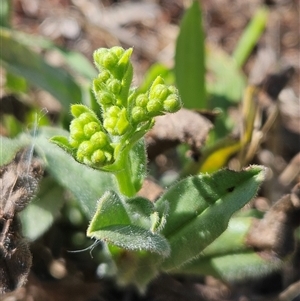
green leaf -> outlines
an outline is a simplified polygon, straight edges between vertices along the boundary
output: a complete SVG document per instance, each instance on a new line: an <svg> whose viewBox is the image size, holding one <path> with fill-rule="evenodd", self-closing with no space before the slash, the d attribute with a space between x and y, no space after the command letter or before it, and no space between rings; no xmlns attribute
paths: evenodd
<svg viewBox="0 0 300 301"><path fill-rule="evenodd" d="M0 26L6 27L10 27L11 16L12 4L10 0L1 0L0 7Z"/></svg>
<svg viewBox="0 0 300 301"><path fill-rule="evenodd" d="M238 43L233 53L232 57L236 62L237 66L242 67L248 58L251 52L261 36L266 26L267 20L268 20L269 10L267 6L261 6L247 26L238 42Z"/></svg>
<svg viewBox="0 0 300 301"><path fill-rule="evenodd" d="M226 230L230 218L233 213L238 210L254 197L260 185L264 178L264 168L260 166L252 166L242 171L238 172L227 170L221 170L211 175L203 174L185 179L175 185L166 192L156 203L158 210L167 202L170 204L169 214L167 221L162 233L168 240L171 246L171 256L164 261L163 265L163 269L167 271L178 267L194 258L198 257L202 251L220 235Z"/></svg>
<svg viewBox="0 0 300 301"><path fill-rule="evenodd" d="M198 258L180 267L175 273L210 275L220 278L226 281L235 281L244 280L247 278L256 278L273 272L279 268L282 264L278 258L274 257L262 257L246 245L246 237L251 224L254 219L251 217L235 217L230 220L228 228L211 244L207 248L206 247ZM256 212L248 212L246 213L251 216L259 214Z"/></svg>
<svg viewBox="0 0 300 301"><path fill-rule="evenodd" d="M246 85L246 79L242 71L236 64L234 60L220 48L209 46L207 49L206 63L207 69L211 72L211 76L206 81L208 94L209 92L210 100L209 106L212 110L217 107L224 109L226 109L236 103L240 102Z"/></svg>
<svg viewBox="0 0 300 301"><path fill-rule="evenodd" d="M113 225L126 225L130 223L130 219L126 211L123 203L119 196L115 192L111 191L107 191L101 198L98 203L97 210L87 230L87 236L92 237L94 232L105 227Z"/></svg>
<svg viewBox="0 0 300 301"><path fill-rule="evenodd" d="M14 31L14 35L17 41L21 43L28 48L32 48L39 47L45 51L57 52L63 57L67 65L74 71L78 74L89 80L91 80L97 76L97 72L93 65L85 56L78 52L71 51L57 46L52 41L41 36L28 34L20 31Z"/></svg>
<svg viewBox="0 0 300 301"><path fill-rule="evenodd" d="M59 211L63 204L63 188L58 185L53 179L48 177L48 178L43 179L40 185L39 191L36 197L20 214L22 225L22 229L23 235L27 238L31 240L35 240L46 232L50 227L59 213Z"/></svg>
<svg viewBox="0 0 300 301"><path fill-rule="evenodd" d="M282 265L282 261L277 258L273 258L270 260L265 259L258 254L253 251L248 251L243 253L231 254L226 255L217 257L206 257L197 259L180 268L180 273L191 274L195 274L199 275L199 272L204 275L210 275L222 279L226 281L244 281L249 278L256 279L269 274L279 269Z"/></svg>
<svg viewBox="0 0 300 301"><path fill-rule="evenodd" d="M249 251L249 249L245 242L247 233L254 218L250 217L233 217L229 222L228 227L223 233L206 248L202 252L199 258L210 257L216 257L221 255L225 255L232 254L244 251Z"/></svg>
<svg viewBox="0 0 300 301"><path fill-rule="evenodd" d="M205 89L205 65L204 32L202 26L202 22L201 13L198 1L193 1L192 5L186 12L182 20L180 27L180 32L176 43L175 66L175 74L177 86L184 105L184 107L192 109L200 109L207 108L207 103Z"/></svg>
<svg viewBox="0 0 300 301"><path fill-rule="evenodd" d="M73 151L69 143L69 141L67 137L63 136L55 136L51 138L50 141L54 143L63 149L63 150L72 155L73 153Z"/></svg>
<svg viewBox="0 0 300 301"><path fill-rule="evenodd" d="M71 103L81 103L82 91L80 87L76 82L74 78L63 69L54 67L47 64L41 56L19 42L15 36L14 32L7 29L1 28L0 34L1 44L1 50L0 54L1 64L10 72L19 76L22 76L32 84L46 90L59 100L67 111Z"/></svg>
<svg viewBox="0 0 300 301"><path fill-rule="evenodd" d="M151 220L150 216L154 213L154 204L149 200L145 198L141 197L136 197L126 200L127 208L132 223L137 226L150 230L151 228Z"/></svg>
<svg viewBox="0 0 300 301"><path fill-rule="evenodd" d="M112 191L108 191L99 201L97 210L93 218L87 231L87 236L95 238L128 250L141 250L159 254L163 256L168 256L170 249L167 240L163 237L150 231L135 225L131 224L130 218L123 202L117 194Z"/></svg>
<svg viewBox="0 0 300 301"><path fill-rule="evenodd" d="M70 190L75 196L79 202L81 208L88 218L92 217L94 213L97 200L108 190L117 190L112 175L101 171L92 169L74 160L69 154L53 143L49 142L49 138L53 136L67 136L69 132L53 128L44 127L39 130L37 137L33 140L36 146L36 151L45 162L45 169L56 179L58 183Z"/></svg>
<svg viewBox="0 0 300 301"><path fill-rule="evenodd" d="M25 147L30 145L30 140L28 137L22 136L17 139L11 139L6 137L0 136L0 166L7 164L12 161L18 151Z"/></svg>
<svg viewBox="0 0 300 301"><path fill-rule="evenodd" d="M152 233L152 232L136 226L127 224L129 225L113 225L105 227L103 229L89 233L93 237L126 249L131 250L149 251L149 252L158 254L165 257L169 256L170 252L170 247L166 239L162 235Z"/></svg>
<svg viewBox="0 0 300 301"><path fill-rule="evenodd" d="M26 93L27 91L27 83L24 77L18 76L14 74L7 72L6 75L6 80L5 87L10 91L17 93L23 92Z"/></svg>

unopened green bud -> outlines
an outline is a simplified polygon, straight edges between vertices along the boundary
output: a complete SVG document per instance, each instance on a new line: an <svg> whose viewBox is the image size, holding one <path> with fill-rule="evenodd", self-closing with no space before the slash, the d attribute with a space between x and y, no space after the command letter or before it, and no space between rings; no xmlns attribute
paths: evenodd
<svg viewBox="0 0 300 301"><path fill-rule="evenodd" d="M96 165L103 165L107 160L103 151L99 149L97 150L92 154L91 158L91 162Z"/></svg>
<svg viewBox="0 0 300 301"><path fill-rule="evenodd" d="M138 95L135 101L136 106L143 107L145 108L146 107L149 100L148 96L145 94L142 94Z"/></svg>
<svg viewBox="0 0 300 301"><path fill-rule="evenodd" d="M97 102L101 105L107 106L111 105L115 103L115 99L113 94L108 92L99 92L97 95Z"/></svg>
<svg viewBox="0 0 300 301"><path fill-rule="evenodd" d="M94 134L93 134L90 140L96 148L104 148L109 146L109 140L107 136L104 132L98 132Z"/></svg>
<svg viewBox="0 0 300 301"><path fill-rule="evenodd" d="M160 115L163 110L163 105L160 99L150 99L147 105L147 110L150 114L154 116L159 115Z"/></svg>
<svg viewBox="0 0 300 301"><path fill-rule="evenodd" d="M152 88L149 94L149 98L152 99L157 99L155 98L162 100L162 101L165 100L170 93L168 88L167 86L162 84L159 84Z"/></svg>
<svg viewBox="0 0 300 301"><path fill-rule="evenodd" d="M113 155L111 153L104 151L100 150L96 150L91 157L91 161L96 165L96 164L102 166L106 164L112 163L113 159Z"/></svg>
<svg viewBox="0 0 300 301"><path fill-rule="evenodd" d="M89 138L90 137L95 133L99 131L100 131L101 128L99 123L95 122L91 122L85 125L84 126L83 131L85 136Z"/></svg>
<svg viewBox="0 0 300 301"><path fill-rule="evenodd" d="M117 106L113 106L109 108L106 113L106 116L114 117L118 117L118 116L120 113L121 109Z"/></svg>
<svg viewBox="0 0 300 301"><path fill-rule="evenodd" d="M70 130L71 132L80 131L83 133L83 125L81 121L77 118L75 120L74 118L71 122L70 126Z"/></svg>
<svg viewBox="0 0 300 301"><path fill-rule="evenodd" d="M127 119L127 112L125 108L121 109L117 106L113 106L106 112L103 125L104 125L104 127L110 134L115 135L123 135L126 131L129 125L129 123Z"/></svg>
<svg viewBox="0 0 300 301"><path fill-rule="evenodd" d="M76 147L77 144L83 141L84 141L85 137L84 133L80 128L76 128L71 131L73 132L70 132L70 138L72 138L72 140L77 141L79 142L77 143L71 144L71 140L70 143L72 147Z"/></svg>
<svg viewBox="0 0 300 301"><path fill-rule="evenodd" d="M107 51L101 58L101 64L105 69L112 70L117 64L119 59L117 55L109 51Z"/></svg>
<svg viewBox="0 0 300 301"><path fill-rule="evenodd" d="M118 46L113 46L115 47L110 48L110 51L113 53L119 58L123 55L125 51L122 47Z"/></svg>
<svg viewBox="0 0 300 301"><path fill-rule="evenodd" d="M111 76L110 72L106 70L103 70L98 76L98 77L93 80L93 88L95 93L99 92L97 91L102 91L106 84L109 80Z"/></svg>
<svg viewBox="0 0 300 301"><path fill-rule="evenodd" d="M89 158L92 154L94 152L94 148L93 144L89 141L83 141L79 146L77 152L77 160L80 162L84 162L84 158L87 157Z"/></svg>
<svg viewBox="0 0 300 301"><path fill-rule="evenodd" d="M147 113L146 109L143 108L139 106L137 106L133 108L131 114L132 120L134 123L138 123L147 120L149 118Z"/></svg>
<svg viewBox="0 0 300 301"><path fill-rule="evenodd" d="M168 88L171 94L175 94L178 95L178 89L174 86L170 85L172 86L168 86Z"/></svg>
<svg viewBox="0 0 300 301"><path fill-rule="evenodd" d="M123 135L126 131L128 129L129 123L127 117L127 112L125 108L123 108L120 113L118 117L120 117L119 118L116 125L116 131L118 134L119 135Z"/></svg>
<svg viewBox="0 0 300 301"><path fill-rule="evenodd" d="M115 79L112 79L107 82L107 89L114 94L117 95L120 93L122 86L121 87L121 82L119 80Z"/></svg>
<svg viewBox="0 0 300 301"><path fill-rule="evenodd" d="M151 91L153 87L154 88L156 85L161 84L165 84L165 83L164 79L160 76L157 76L155 80L153 82L150 88Z"/></svg>
<svg viewBox="0 0 300 301"><path fill-rule="evenodd" d="M101 83L105 83L107 82L110 77L111 79L111 73L107 70L102 70L99 74L97 78L94 80L101 82Z"/></svg>
<svg viewBox="0 0 300 301"><path fill-rule="evenodd" d="M90 122L96 122L98 121L96 117L95 116L90 114L91 113L83 113L77 118L81 123L82 125L86 124Z"/></svg>
<svg viewBox="0 0 300 301"><path fill-rule="evenodd" d="M108 117L104 119L103 125L104 127L109 133L114 134L115 131L114 131L117 121L117 117L111 117L113 116L109 117Z"/></svg>
<svg viewBox="0 0 300 301"><path fill-rule="evenodd" d="M181 107L182 106L180 98L179 98L178 94L171 94L163 103L164 111L166 112L173 113L178 111Z"/></svg>

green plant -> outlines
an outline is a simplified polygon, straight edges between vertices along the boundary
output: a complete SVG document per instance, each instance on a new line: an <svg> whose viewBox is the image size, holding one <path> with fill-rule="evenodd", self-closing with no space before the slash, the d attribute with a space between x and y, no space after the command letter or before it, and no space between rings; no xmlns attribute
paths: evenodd
<svg viewBox="0 0 300 301"><path fill-rule="evenodd" d="M219 236L225 231L232 215L255 196L258 188L264 177L264 167L254 166L240 172L221 170L211 175L201 174L186 178L172 186L154 203L137 195L146 175L146 158L143 136L154 125L154 117L169 112L176 112L181 105L177 90L172 86L167 86L159 76L154 80L149 90L142 92L131 88L132 66L130 61L131 49L125 50L118 46L111 49L100 49L96 51L94 57L96 65L100 70L99 76L94 79L93 90L98 103L96 111L82 104L72 105L71 110L73 117L70 127L70 133L54 128L41 127L36 133L19 135L13 140L1 138L2 146L11 151L1 158L3 164L10 161L12 151L34 142L38 154L44 159L45 167L56 181L73 192L77 198L82 209L90 220L87 235L103 242L106 247L106 262L109 270L116 270L116 278L121 285L134 284L141 290L162 270L178 274L189 260L200 258L203 251ZM22 220L30 231L30 214L34 214L39 207L47 208L48 227L61 205L61 201L45 203L49 198L47 189L41 189L39 197L44 202L36 202L23 213ZM33 239L40 236L42 231L31 230L29 236ZM50 137L62 149L49 142ZM205 273L206 269L199 269L198 273ZM47 181L41 184L47 187ZM245 248L242 242L239 247Z"/></svg>
<svg viewBox="0 0 300 301"><path fill-rule="evenodd" d="M68 132L59 128L44 126L30 133L22 133L21 125L17 130L12 128L10 132L15 139L1 138L1 165L8 163L19 148L32 144L36 145L36 151L43 160L50 178L43 180L38 198L22 214L25 233L30 239L35 239L48 229L62 205L61 186L73 193L81 210L90 222L86 235L103 242L105 258L102 262L110 272L114 272L119 283L125 285L134 283L141 291L159 272L209 274L226 279L233 279L238 270L243 276L255 276L275 268L277 264L259 257L244 241L252 218L231 217L236 212L254 197L264 177L265 169L260 166L251 166L239 172L222 169L228 157L245 145L230 141L229 150L223 140L218 145L218 139L230 131L231 127L224 129L228 122L226 111L228 104L236 104L242 96L245 80L239 69L225 53L208 47L204 61L204 36L201 27L199 6L195 0L182 27L181 37L178 41L175 72L177 85L187 107L211 109L217 106L222 108L224 114L210 142L210 147L203 151L210 160L208 170L217 172L210 174L197 174L202 166L196 166L195 174L174 184L154 203L137 195L146 175L147 166L146 152L143 137L154 125L154 117L179 110L181 104L177 90L172 86L166 85L163 79L155 74L142 88L132 89L131 84L133 71L130 59L132 49L125 50L120 47L109 49L100 49L95 52L94 59L100 73L96 72L82 56L58 48L45 39L33 38L8 29L1 29L1 37L5 47L1 54L1 63L7 71L8 88L20 94L26 92L28 82L43 88L54 95L64 105L61 117L65 124L69 124L68 112L70 105L73 118ZM42 57L30 49L30 41L44 50L58 51L65 59L68 65L85 79L84 84L78 82L72 75L61 68L55 68L47 64ZM201 41L198 51L193 47L183 48L190 33L193 28L193 40ZM217 79L214 83L205 82L204 62L213 71ZM193 67L193 85L189 87L189 73L184 70L186 57L190 57L189 68ZM38 215L44 227L30 227L31 218ZM156 73L165 74L170 82L173 77L172 72L161 67ZM54 194L47 188L55 186L55 201L48 202ZM225 160L220 163L216 162L213 155ZM241 65L245 60L245 54L249 49L239 59ZM8 126L17 123L6 118ZM89 82L94 77L93 85L91 94ZM248 267L255 264L256 268L250 271ZM195 19L200 28L193 27ZM235 89L229 88L233 82Z"/></svg>
<svg viewBox="0 0 300 301"><path fill-rule="evenodd" d="M264 176L264 169L256 165L240 172L222 170L212 175L200 175L184 179L170 188L154 203L147 199L136 196L145 177L146 156L142 138L154 123L154 117L169 112L175 112L180 108L181 104L177 90L172 86L166 86L160 76L156 78L147 92L139 93L130 88L132 77L132 67L130 60L132 49L124 50L120 47L114 47L110 49L98 49L94 55L95 63L100 72L93 85L93 90L99 105L99 110L95 112L83 105L72 105L71 111L74 118L70 126L70 134L68 138L64 136L57 136L51 139L70 154L79 162L88 166L111 173L116 177L119 189L105 192L98 203L96 212L91 221L86 235L107 243L113 258L118 266L118 274L119 282L125 284L134 283L141 289L160 271L180 271L180 267L191 260L200 256L201 252L225 231L232 214L249 201L255 194ZM129 260L117 260L125 250L130 253Z"/></svg>

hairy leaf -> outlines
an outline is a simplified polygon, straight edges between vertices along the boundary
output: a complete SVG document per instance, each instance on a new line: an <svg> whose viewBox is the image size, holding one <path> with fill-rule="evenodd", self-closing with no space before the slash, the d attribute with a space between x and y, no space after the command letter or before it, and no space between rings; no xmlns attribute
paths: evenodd
<svg viewBox="0 0 300 301"><path fill-rule="evenodd" d="M185 179L175 185L169 190L157 201L156 205L159 209L165 202L169 202L170 207L167 222L162 232L168 240L171 246L171 255L163 264L163 270L170 270L178 267L196 257L198 257L202 250L215 240L220 234L226 230L229 220L233 213L243 206L254 197L260 184L264 178L264 168L259 166L253 166L242 171L238 172L227 170L222 170L210 175L203 174Z"/></svg>
<svg viewBox="0 0 300 301"><path fill-rule="evenodd" d="M131 224L130 218L127 213L125 206L126 206L117 194L113 191L109 191L100 199L97 210L93 218L87 231L88 236L92 237L129 250L141 250L159 254L163 256L168 256L170 251L169 244L165 238L157 234L152 233L151 231L136 225Z"/></svg>

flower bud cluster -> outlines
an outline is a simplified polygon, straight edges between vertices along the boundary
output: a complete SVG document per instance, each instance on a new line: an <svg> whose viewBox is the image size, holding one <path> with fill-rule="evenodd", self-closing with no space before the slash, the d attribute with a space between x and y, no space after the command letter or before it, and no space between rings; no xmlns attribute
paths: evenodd
<svg viewBox="0 0 300 301"><path fill-rule="evenodd" d="M104 114L104 120L103 125L106 130L112 135L119 136L124 135L127 130L129 127L129 123L127 117L127 111L124 107L122 108L121 108L117 106L111 106Z"/></svg>
<svg viewBox="0 0 300 301"><path fill-rule="evenodd" d="M71 123L70 128L70 134L69 143L72 148L76 150L76 158L80 163L84 163L90 166L95 167L100 167L112 163L114 159L113 156L114 149L111 145L109 136L105 133L100 122L95 114L90 109L83 105L73 105L71 109L72 115L75 117Z"/></svg>
<svg viewBox="0 0 300 301"><path fill-rule="evenodd" d="M95 63L100 72L98 76L94 81L93 88L97 101L102 108L103 114L103 127L112 135L120 136L125 133L129 126L126 107L127 107L128 92L130 87L132 76L132 66L130 60L132 49L125 50L121 47L114 47L110 49L101 48L94 52L94 57Z"/></svg>
<svg viewBox="0 0 300 301"><path fill-rule="evenodd" d="M113 77L122 80L127 72L127 69L131 67L130 57L132 53L133 49L131 48L125 50L121 47L117 46L109 49L105 48L100 48L94 52L94 62L101 73L103 69L104 70L109 70Z"/></svg>
<svg viewBox="0 0 300 301"><path fill-rule="evenodd" d="M181 106L181 102L175 87L165 85L164 80L158 76L151 86L148 92L139 95L135 90L130 90L133 74L133 69L130 61L130 57L132 53L132 48L125 50L121 47L114 47L110 49L101 48L94 52L94 58L95 64L99 70L99 75L93 82L93 91L97 101L101 108L101 118L99 119L95 112L83 105L72 105L71 111L74 118L70 126L70 134L69 139L62 137L54 137L55 142L76 157L76 160L94 168L101 168L110 166L110 168L118 168L125 163L123 154L127 154L136 141L139 139L150 129L154 122L153 117L169 112L176 112Z"/></svg>
<svg viewBox="0 0 300 301"><path fill-rule="evenodd" d="M165 113L173 113L179 110L182 106L180 98L177 89L173 86L167 86L162 78L158 76L147 93L141 94L136 97L134 105L132 109L131 116L133 123L137 123L145 121L156 116L162 115Z"/></svg>

